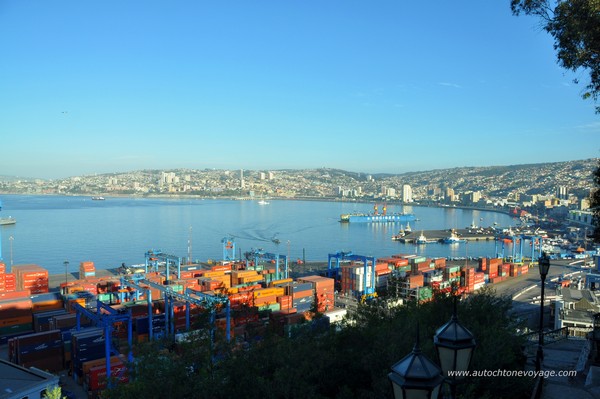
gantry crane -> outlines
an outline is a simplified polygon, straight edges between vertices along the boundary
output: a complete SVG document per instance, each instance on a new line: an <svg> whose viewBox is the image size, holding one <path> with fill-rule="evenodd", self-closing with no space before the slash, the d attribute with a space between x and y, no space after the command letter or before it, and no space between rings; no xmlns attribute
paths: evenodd
<svg viewBox="0 0 600 399"><path fill-rule="evenodd" d="M266 252L261 249L251 249L250 252L245 253L247 260L254 259L254 264L256 268L260 259L264 259L274 261L276 267L275 280L278 280L284 278L288 278L288 257L285 255L270 253ZM280 259L282 259L284 264L284 270L280 273Z"/></svg>
<svg viewBox="0 0 600 399"><path fill-rule="evenodd" d="M226 261L234 261L235 259L235 243L233 237L229 236L225 236L221 241L223 245L223 260Z"/></svg>
<svg viewBox="0 0 600 399"><path fill-rule="evenodd" d="M220 297L214 296L188 289L185 293L177 293L169 286L162 285L145 279L140 279L138 284L143 284L161 291L162 295L165 300L165 322L167 330L167 334L175 334L173 307L173 301L178 300L186 303L186 330L190 329L190 303L201 307L210 309L212 314L211 321L214 325L214 315L217 305L224 305L226 312L226 338L230 342L230 306L228 297ZM128 285L136 289L135 285L143 289L142 287L131 282ZM152 324L151 311L149 317L150 327ZM148 300L151 304L151 293Z"/></svg>
<svg viewBox="0 0 600 399"><path fill-rule="evenodd" d="M118 354L118 351L112 347L112 339L113 324L117 322L127 322L127 332L129 352L128 357L129 362L133 362L133 356L131 351L132 345L132 319L130 313L122 313L116 310L100 301L97 301L96 310L95 312L77 303L72 303L76 312L76 330L81 331L81 315L83 314L92 321L95 325L104 329L105 348L106 368L106 375L110 388L111 382L111 367L110 360L111 354Z"/></svg>
<svg viewBox="0 0 600 399"><path fill-rule="evenodd" d="M158 261L165 261L166 271L166 279L168 282L170 275L169 271L170 269L170 265L172 264L177 266L177 279L181 278L181 265L182 261L180 257L173 255L163 253L161 250L155 250L151 249L145 253L145 272L148 273L148 266L151 265L154 270L158 272Z"/></svg>
<svg viewBox="0 0 600 399"><path fill-rule="evenodd" d="M351 252L336 252L338 253L328 255L328 270L327 275L330 277L334 276L335 279L340 280L340 259L343 260L359 261L363 262L364 268L365 284L365 288L361 295L364 299L369 299L376 296L375 283L375 271L376 259L372 257L360 255L355 255ZM370 278L367 284L367 279L369 268L369 262L371 263L370 268L371 273ZM332 267L332 259L336 260L335 268Z"/></svg>

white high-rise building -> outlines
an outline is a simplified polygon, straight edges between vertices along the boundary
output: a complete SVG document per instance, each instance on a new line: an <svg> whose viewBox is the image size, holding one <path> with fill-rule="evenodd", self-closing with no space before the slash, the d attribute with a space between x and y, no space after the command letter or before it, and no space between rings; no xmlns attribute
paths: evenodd
<svg viewBox="0 0 600 399"><path fill-rule="evenodd" d="M412 202L413 200L413 195L411 186L407 184L404 184L402 187L402 201L405 202Z"/></svg>

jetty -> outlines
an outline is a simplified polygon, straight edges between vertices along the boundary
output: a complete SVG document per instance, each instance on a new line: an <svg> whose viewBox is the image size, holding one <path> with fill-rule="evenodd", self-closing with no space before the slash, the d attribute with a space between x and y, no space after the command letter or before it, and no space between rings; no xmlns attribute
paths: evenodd
<svg viewBox="0 0 600 399"><path fill-rule="evenodd" d="M421 233L426 237L428 242L441 242L444 238L449 237L453 230L460 239L468 241L489 241L495 239L496 233L493 229L457 229L435 230L425 230ZM408 232L401 238L396 240L403 243L415 243L422 231L418 232Z"/></svg>

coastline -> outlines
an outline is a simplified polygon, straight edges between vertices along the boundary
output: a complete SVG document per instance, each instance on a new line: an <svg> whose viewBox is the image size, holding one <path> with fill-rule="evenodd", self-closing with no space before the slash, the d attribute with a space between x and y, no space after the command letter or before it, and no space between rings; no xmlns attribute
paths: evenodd
<svg viewBox="0 0 600 399"><path fill-rule="evenodd" d="M101 196L106 198L107 200L112 197L117 198L144 199L178 199L217 200L250 201L262 199L257 197L223 196L205 196L190 194L144 194L138 195L134 194L104 193L26 193L6 192L0 191L0 195L44 196L83 197L88 197ZM480 211L501 213L509 216L513 216L509 209L493 207L482 207L470 206L462 204L428 203L412 202L408 203L400 201L384 201L387 204L403 206L435 208L475 210ZM297 201L334 202L369 204L377 204L383 201L373 199L353 199L333 197L290 197L268 196L268 200Z"/></svg>

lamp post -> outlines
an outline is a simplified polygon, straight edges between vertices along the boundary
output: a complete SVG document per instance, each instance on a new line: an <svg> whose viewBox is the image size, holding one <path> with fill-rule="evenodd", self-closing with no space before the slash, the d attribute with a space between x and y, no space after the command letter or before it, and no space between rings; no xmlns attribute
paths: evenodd
<svg viewBox="0 0 600 399"><path fill-rule="evenodd" d="M11 236L9 236L10 248L10 265L12 269L13 263L13 244L14 238L11 234Z"/></svg>
<svg viewBox="0 0 600 399"><path fill-rule="evenodd" d="M393 391L395 399L410 399L414 398L429 399L437 399L444 379L440 367L423 354L419 346L419 330L417 325L417 337L415 345L411 353L392 366L392 372L387 375L392 385Z"/></svg>
<svg viewBox="0 0 600 399"><path fill-rule="evenodd" d="M457 299L455 295L453 299L453 313L451 320L437 330L434 338L434 342L443 374L450 387L451 395L453 399L456 397L456 384L464 379L469 368L476 343L475 339L472 333L459 322L457 316L456 303Z"/></svg>
<svg viewBox="0 0 600 399"><path fill-rule="evenodd" d="M66 259L63 263L65 267L65 289L68 282L68 269L69 261L67 260Z"/></svg>
<svg viewBox="0 0 600 399"><path fill-rule="evenodd" d="M543 324L544 302L545 282L550 266L550 260L545 252L542 252L542 256L538 259L538 263L541 280L541 292L539 334L538 350L537 350L535 366L537 371L541 370L543 359L543 345L544 341L543 334Z"/></svg>

